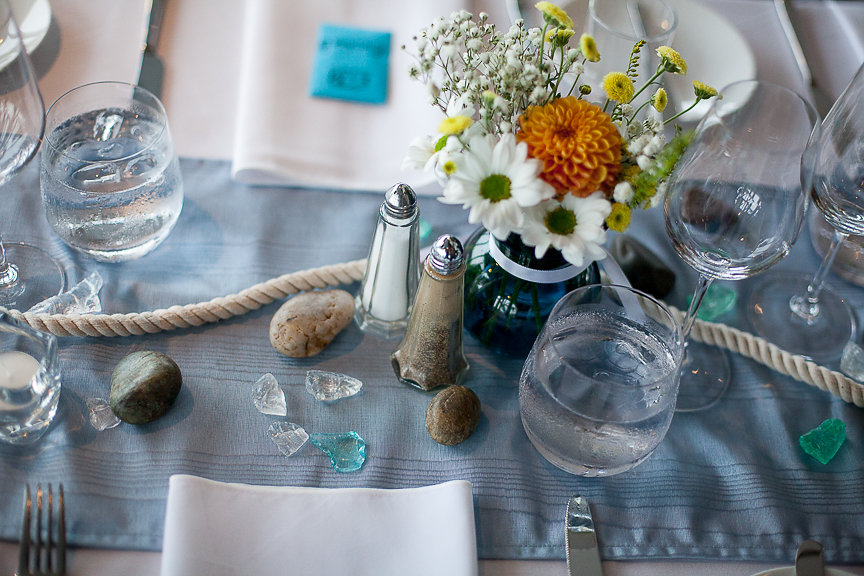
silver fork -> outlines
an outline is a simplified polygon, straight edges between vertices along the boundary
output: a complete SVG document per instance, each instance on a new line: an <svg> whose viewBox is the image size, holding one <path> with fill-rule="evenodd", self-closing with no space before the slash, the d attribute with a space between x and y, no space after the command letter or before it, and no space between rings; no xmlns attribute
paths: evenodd
<svg viewBox="0 0 864 576"><path fill-rule="evenodd" d="M66 576L66 547L65 504L63 484L58 484L57 520L55 529L54 514L54 496L52 486L49 482L47 492L43 492L42 485L38 483L35 498L35 547L33 543L33 535L31 529L33 522L33 510L34 504L29 483L25 487L24 510L21 533L18 570L15 576ZM43 532L43 515L45 519L45 528Z"/></svg>

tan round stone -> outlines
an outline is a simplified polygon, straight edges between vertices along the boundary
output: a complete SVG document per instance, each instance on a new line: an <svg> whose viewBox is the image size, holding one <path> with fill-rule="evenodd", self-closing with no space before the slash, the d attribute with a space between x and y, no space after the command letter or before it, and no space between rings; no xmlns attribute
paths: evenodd
<svg viewBox="0 0 864 576"><path fill-rule="evenodd" d="M349 293L342 290L309 291L293 297L280 307L272 318L269 330L270 342L277 351L287 356L298 358L314 356L321 352L352 321L354 310L354 299Z"/></svg>
<svg viewBox="0 0 864 576"><path fill-rule="evenodd" d="M474 391L462 385L454 385L446 388L437 394L430 403L426 412L426 428L433 440L443 445L454 445L463 442L473 433L479 422L481 414L481 402Z"/></svg>

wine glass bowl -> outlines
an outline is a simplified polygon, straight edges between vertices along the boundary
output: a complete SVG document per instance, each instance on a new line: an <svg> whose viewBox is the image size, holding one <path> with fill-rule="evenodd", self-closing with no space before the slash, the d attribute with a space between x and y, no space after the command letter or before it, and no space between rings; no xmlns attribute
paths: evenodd
<svg viewBox="0 0 864 576"><path fill-rule="evenodd" d="M714 280L741 280L760 273L773 266L788 254L802 227L808 201L802 189L802 178L809 187L811 172L799 169L808 140L817 130L817 115L812 106L795 93L781 86L759 81L742 81L722 89L723 100L717 100L696 128L692 141L682 156L669 180L664 206L667 233L680 257L700 275L684 324L684 335L688 337L705 292ZM721 397L729 383L728 363L724 353L714 350L706 353L689 343L679 398L678 411L692 411L707 408Z"/></svg>

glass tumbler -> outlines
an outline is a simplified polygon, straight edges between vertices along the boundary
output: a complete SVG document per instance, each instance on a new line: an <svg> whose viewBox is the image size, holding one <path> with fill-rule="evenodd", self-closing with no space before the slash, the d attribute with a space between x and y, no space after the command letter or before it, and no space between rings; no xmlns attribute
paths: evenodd
<svg viewBox="0 0 864 576"><path fill-rule="evenodd" d="M37 331L19 322L0 310L0 440L12 444L27 444L40 438L49 427L56 414L61 388L59 367L56 357L56 339L53 335Z"/></svg>
<svg viewBox="0 0 864 576"><path fill-rule="evenodd" d="M78 87L61 96L47 111L45 137L41 155L40 184L43 203L48 222L67 245L98 260L112 262L134 259L149 253L167 237L178 219L183 204L183 183L164 108L156 96L139 86L118 82L99 82Z"/></svg>
<svg viewBox="0 0 864 576"><path fill-rule="evenodd" d="M664 438L673 417L684 349L680 325L664 305L651 297L630 287L596 284L576 289L562 298L554 308L525 362L520 380L519 397L521 419L528 437L543 457L564 471L587 477L608 476L624 472L638 465L651 454Z"/></svg>

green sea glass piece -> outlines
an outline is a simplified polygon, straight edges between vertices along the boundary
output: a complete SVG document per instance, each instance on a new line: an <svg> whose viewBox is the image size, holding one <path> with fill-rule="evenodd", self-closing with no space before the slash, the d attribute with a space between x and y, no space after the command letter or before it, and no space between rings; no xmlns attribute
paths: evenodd
<svg viewBox="0 0 864 576"><path fill-rule="evenodd" d="M817 427L799 437L799 444L806 454L811 456L823 464L828 464L834 457L845 440L846 436L846 426L844 422L838 419L827 419Z"/></svg>
<svg viewBox="0 0 864 576"><path fill-rule="evenodd" d="M735 290L726 286L714 284L708 288L697 313L697 318L707 322L712 322L735 307L737 299L737 294ZM687 299L688 307L692 300L692 296Z"/></svg>
<svg viewBox="0 0 864 576"><path fill-rule="evenodd" d="M432 226L429 221L421 217L419 220L419 230L418 228L420 243L425 243L431 237L432 231Z"/></svg>
<svg viewBox="0 0 864 576"><path fill-rule="evenodd" d="M366 443L354 430L346 433L329 434L325 433L314 433L310 435L311 442L329 456L334 470L338 472L351 472L359 470L365 462Z"/></svg>

